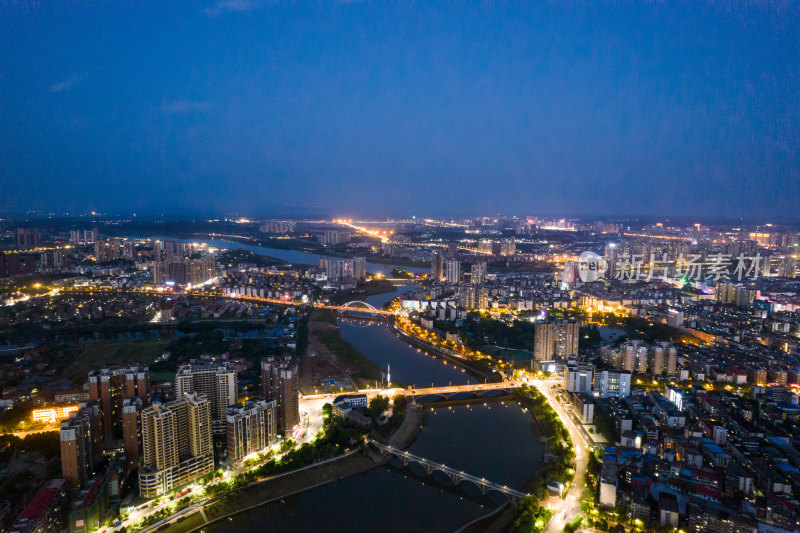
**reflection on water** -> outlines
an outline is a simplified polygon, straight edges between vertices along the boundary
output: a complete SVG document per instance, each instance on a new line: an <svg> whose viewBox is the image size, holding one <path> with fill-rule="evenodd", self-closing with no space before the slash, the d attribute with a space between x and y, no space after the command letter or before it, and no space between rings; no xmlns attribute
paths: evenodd
<svg viewBox="0 0 800 533"><path fill-rule="evenodd" d="M477 489L468 485L463 489L453 490L445 478L435 477L422 484L409 470L379 468L362 475L351 477L238 515L215 526L204 528L206 532L317 531L345 532L370 531L397 531L434 532L451 531L463 524L490 511L492 506L481 504L467 494L477 494ZM541 458L541 445L532 430L529 416L516 404L498 402L427 410L425 426L409 450L413 453L514 488L523 489L527 480L533 475Z"/></svg>
<svg viewBox="0 0 800 533"><path fill-rule="evenodd" d="M195 243L203 243L210 247L230 249L242 249L253 252L257 254L283 260L293 264L302 265L317 265L320 258L328 258L332 256L326 256L294 250L272 248L219 239L202 240L192 239L184 239L169 237L156 236L148 238L163 240L169 240L178 242ZM397 265L393 265L367 262L367 271L371 273L381 273L388 276ZM426 272L430 269L422 267L407 267L403 266L402 268L415 273L422 272Z"/></svg>
<svg viewBox="0 0 800 533"><path fill-rule="evenodd" d="M271 503L203 529L207 532L234 533L272 531L282 532L313 531L342 532L379 531L388 532L434 532L451 531L492 509L487 500L469 497L478 493L475 487L452 488L446 478L428 476L423 483L410 471L400 467L380 468ZM469 405L427 409L424 427L409 450L413 453L517 489L523 489L527 481L534 473L541 459L542 447L533 431L529 415L515 403L486 400ZM458 368L410 347L391 332L385 323L377 322L364 326L340 321L341 336L383 369L390 363L392 380L419 387L438 385L473 383L475 379ZM396 296L398 292L368 297L367 301L378 308ZM401 287L400 292L407 292L415 287Z"/></svg>

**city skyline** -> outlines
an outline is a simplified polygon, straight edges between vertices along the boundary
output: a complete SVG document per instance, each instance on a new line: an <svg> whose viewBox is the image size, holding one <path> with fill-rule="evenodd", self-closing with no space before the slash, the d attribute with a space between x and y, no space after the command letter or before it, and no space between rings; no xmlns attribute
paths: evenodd
<svg viewBox="0 0 800 533"><path fill-rule="evenodd" d="M0 58L0 175L2 212L22 212L30 209L59 212L120 211L149 215L239 212L373 214L533 212L566 216L696 216L783 219L793 216L800 191L798 113L798 4L596 5L382 6L350 2L308 8L239 0L195 6L108 6L94 11L77 5L18 3L3 11L0 46L12 52Z"/></svg>

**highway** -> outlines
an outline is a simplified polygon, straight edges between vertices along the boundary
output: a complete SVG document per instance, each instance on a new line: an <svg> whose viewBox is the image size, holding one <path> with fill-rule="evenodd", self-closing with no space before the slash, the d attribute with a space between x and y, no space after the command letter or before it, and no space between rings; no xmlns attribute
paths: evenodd
<svg viewBox="0 0 800 533"><path fill-rule="evenodd" d="M553 392L552 385L560 383L560 380L533 380L533 383L546 398L559 417L569 433L575 448L576 466L573 481L563 500L556 506L555 513L543 531L543 533L556 533L562 531L565 524L571 521L580 511L580 498L585 486L585 476L588 463L589 445L580 430L575 426L572 417L567 408L560 403Z"/></svg>

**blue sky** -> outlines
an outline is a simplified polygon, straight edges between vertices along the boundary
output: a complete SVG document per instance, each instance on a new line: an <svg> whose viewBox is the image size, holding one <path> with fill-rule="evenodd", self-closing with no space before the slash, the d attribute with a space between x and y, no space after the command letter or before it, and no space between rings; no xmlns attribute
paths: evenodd
<svg viewBox="0 0 800 533"><path fill-rule="evenodd" d="M800 195L800 3L735 2L599 3L592 2L460 3L356 2L276 3L230 0L219 2L3 2L0 11L0 210L102 211L152 213L254 213L322 209L341 214L592 214L795 218Z"/></svg>

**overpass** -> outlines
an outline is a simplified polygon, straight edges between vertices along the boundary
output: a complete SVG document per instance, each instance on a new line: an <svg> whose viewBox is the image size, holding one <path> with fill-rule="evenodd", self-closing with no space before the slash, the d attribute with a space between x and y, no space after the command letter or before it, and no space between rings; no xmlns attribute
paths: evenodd
<svg viewBox="0 0 800 533"><path fill-rule="evenodd" d="M392 455L400 459L405 467L413 462L421 466L425 471L426 475L430 475L435 472L441 472L448 476L453 485L458 486L464 481L469 481L478 487L482 495L486 495L490 491L496 491L506 495L513 500L518 500L526 496L525 493L512 489L507 486L501 485L455 469L443 464L434 462L427 459L396 448L390 445L382 444L373 440L368 442L378 449L382 455Z"/></svg>

